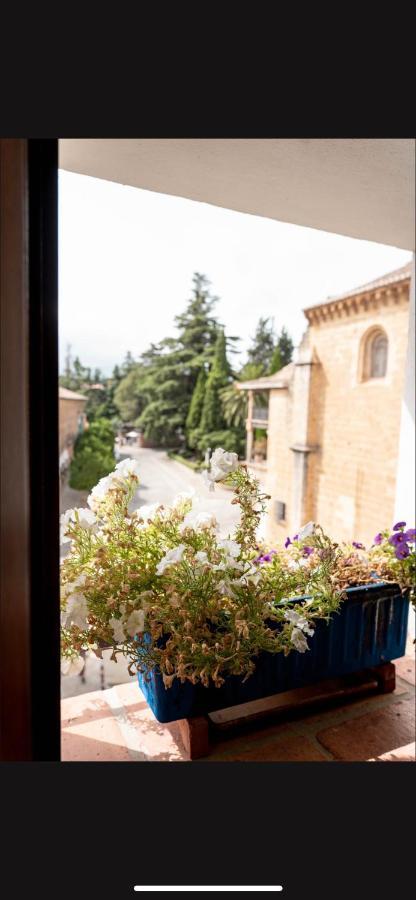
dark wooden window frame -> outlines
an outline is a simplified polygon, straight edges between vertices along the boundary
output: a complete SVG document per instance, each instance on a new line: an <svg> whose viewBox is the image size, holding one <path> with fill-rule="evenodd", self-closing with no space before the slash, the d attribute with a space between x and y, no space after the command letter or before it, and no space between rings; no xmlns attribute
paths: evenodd
<svg viewBox="0 0 416 900"><path fill-rule="evenodd" d="M60 760L59 583L59 573L58 356L57 283L58 279L57 206L58 140L1 139L0 144L0 207L1 439L0 710L0 760Z"/></svg>

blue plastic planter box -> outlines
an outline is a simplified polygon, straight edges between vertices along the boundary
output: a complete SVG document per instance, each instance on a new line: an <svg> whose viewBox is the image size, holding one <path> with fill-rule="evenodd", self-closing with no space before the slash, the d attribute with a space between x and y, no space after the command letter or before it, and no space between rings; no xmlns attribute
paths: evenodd
<svg viewBox="0 0 416 900"><path fill-rule="evenodd" d="M347 590L347 598L329 623L322 621L318 623L313 637L308 638L310 649L303 654L292 650L289 655L262 653L256 659L256 670L243 684L241 676L228 676L223 686L219 688L195 685L175 679L171 687L166 689L159 671L155 670L148 676L138 674L139 685L156 718L162 723L197 716L324 680L343 676L393 660L405 654L409 601L397 585L379 583Z"/></svg>

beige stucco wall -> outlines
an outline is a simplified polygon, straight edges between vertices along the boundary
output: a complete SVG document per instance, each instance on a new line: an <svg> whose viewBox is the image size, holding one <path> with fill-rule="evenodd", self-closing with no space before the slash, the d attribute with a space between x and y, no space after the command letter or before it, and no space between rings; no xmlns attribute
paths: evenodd
<svg viewBox="0 0 416 900"><path fill-rule="evenodd" d="M309 326L309 346L315 363L311 366L309 399L296 389L296 368L291 390L270 391L268 450L268 490L272 497L266 529L269 541L281 541L287 534L292 535L298 523L294 521L293 490L295 475L295 454L290 450L301 414L301 403L308 403L307 444L315 448L307 455L308 467L302 514L305 522L310 519L320 523L336 540L358 540L368 544L381 528L392 526L394 517L401 411L409 321L409 287L407 282L388 303L377 308L359 309ZM384 378L362 382L360 369L363 338L375 325L384 328L389 340L387 372ZM274 500L280 500L287 503L287 521L281 525L275 522Z"/></svg>
<svg viewBox="0 0 416 900"><path fill-rule="evenodd" d="M59 452L61 453L66 447L70 448L78 433L78 422L80 414L84 413L85 404L86 400L66 399L59 397Z"/></svg>
<svg viewBox="0 0 416 900"><path fill-rule="evenodd" d="M373 311L361 312L338 322L323 323L311 329L311 338L325 376L323 380L324 404L319 442L321 447L317 468L316 491L316 519L337 539L369 542L380 529L393 524L402 392L403 388L408 329L408 294L401 293L399 303ZM377 325L385 329L389 342L387 372L385 378L361 382L359 370L361 342L368 329Z"/></svg>
<svg viewBox="0 0 416 900"><path fill-rule="evenodd" d="M280 501L286 504L287 515L291 515L292 482L293 470L293 455L290 449L290 437L292 433L293 417L293 390L291 385L288 389L271 390L269 396L269 417L267 459L267 477L265 481L266 490L271 496L266 526L266 535L269 540L281 542L289 532L287 523L277 523L275 513L275 501Z"/></svg>

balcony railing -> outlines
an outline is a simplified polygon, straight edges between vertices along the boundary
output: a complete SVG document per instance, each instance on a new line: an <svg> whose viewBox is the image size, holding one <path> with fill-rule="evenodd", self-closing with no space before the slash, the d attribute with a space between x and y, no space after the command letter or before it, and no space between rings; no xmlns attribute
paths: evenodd
<svg viewBox="0 0 416 900"><path fill-rule="evenodd" d="M252 419L257 421L268 422L268 407L254 407L252 413Z"/></svg>

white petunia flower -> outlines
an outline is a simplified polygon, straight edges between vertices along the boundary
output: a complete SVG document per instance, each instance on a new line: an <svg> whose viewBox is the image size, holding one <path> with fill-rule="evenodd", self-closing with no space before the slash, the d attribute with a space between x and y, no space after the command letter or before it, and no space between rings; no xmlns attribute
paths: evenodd
<svg viewBox="0 0 416 900"><path fill-rule="evenodd" d="M188 501L192 501L192 504L198 502L200 498L192 488L191 490L182 492L177 495L174 499L172 503L172 508L176 509L176 508L181 506L184 503Z"/></svg>
<svg viewBox="0 0 416 900"><path fill-rule="evenodd" d="M290 610L284 613L284 617L292 624L298 629L302 630L305 634L313 635L314 631L308 621L305 617L300 615L296 610Z"/></svg>
<svg viewBox="0 0 416 900"><path fill-rule="evenodd" d="M126 639L126 637L123 626L124 624L122 619L113 618L110 619L109 624L111 628L113 633L113 637L116 643L123 643Z"/></svg>
<svg viewBox="0 0 416 900"><path fill-rule="evenodd" d="M138 610L134 610L130 615L125 623L125 627L128 634L132 637L139 633L143 632L144 628L145 617L145 613L143 609Z"/></svg>
<svg viewBox="0 0 416 900"><path fill-rule="evenodd" d="M65 609L63 611L61 619L64 627L68 627L71 625L75 625L84 630L87 626L88 605L85 597L82 593L78 592L67 597Z"/></svg>
<svg viewBox="0 0 416 900"><path fill-rule="evenodd" d="M212 567L216 571L224 571L231 568L232 569L240 570L240 571L244 569L244 564L238 562L232 557L227 557L224 561Z"/></svg>
<svg viewBox="0 0 416 900"><path fill-rule="evenodd" d="M163 574L166 568L180 561L186 548L185 544L181 544L176 547L168 551L165 555L160 561L156 569L156 574L161 575Z"/></svg>
<svg viewBox="0 0 416 900"><path fill-rule="evenodd" d="M315 530L315 524L311 521L302 527L299 532L298 539L300 542L307 538L314 534Z"/></svg>
<svg viewBox="0 0 416 900"><path fill-rule="evenodd" d="M231 586L229 582L225 580L221 580L217 585L217 589L220 594L224 595L228 595L228 596L233 593L232 590Z"/></svg>
<svg viewBox="0 0 416 900"><path fill-rule="evenodd" d="M211 467L222 473L222 478L223 477L232 472L238 467L238 457L237 453L224 451L222 448L217 448L210 459Z"/></svg>
<svg viewBox="0 0 416 900"><path fill-rule="evenodd" d="M111 474L99 480L96 486L92 490L87 500L88 505L94 512L98 509L101 502L104 501L108 492L113 485L113 475Z"/></svg>
<svg viewBox="0 0 416 900"><path fill-rule="evenodd" d="M115 469L115 473L117 477L126 478L131 475L138 477L140 469L140 465L138 461L132 458L126 458L121 461L116 465Z"/></svg>
<svg viewBox="0 0 416 900"><path fill-rule="evenodd" d="M76 592L76 588L84 585L87 577L83 574L81 574L72 582L61 585L61 598L65 599L71 595L71 594Z"/></svg>
<svg viewBox="0 0 416 900"><path fill-rule="evenodd" d="M252 565L249 570L239 579L242 584L250 582L256 586L261 579L261 572L259 568Z"/></svg>
<svg viewBox="0 0 416 900"><path fill-rule="evenodd" d="M302 653L309 649L307 641L303 633L300 629L295 627L292 631L291 636L291 641L297 651Z"/></svg>
<svg viewBox="0 0 416 900"><path fill-rule="evenodd" d="M225 550L228 556L236 558L240 555L241 551L241 546L237 542L230 539L224 539L219 541L217 545L219 549Z"/></svg>
<svg viewBox="0 0 416 900"><path fill-rule="evenodd" d="M195 560L199 562L204 564L208 562L208 556L206 552L204 551L198 551L195 555Z"/></svg>
<svg viewBox="0 0 416 900"><path fill-rule="evenodd" d="M237 469L238 465L238 457L237 453L224 451L222 448L217 448L212 455L210 462L210 469L204 473L204 477L208 482L210 490L214 490L214 483L223 480L229 474Z"/></svg>
<svg viewBox="0 0 416 900"><path fill-rule="evenodd" d="M185 516L183 521L179 529L181 533L187 528L191 528L195 530L199 530L205 528L217 527L217 521L213 513L194 510L190 510Z"/></svg>
<svg viewBox="0 0 416 900"><path fill-rule="evenodd" d="M81 527L90 529L94 527L96 523L96 518L94 514L90 509L84 508L77 508L73 509L70 509L61 515L60 520L61 529L60 538L61 544L71 541L71 537L66 534L69 524L78 522Z"/></svg>
<svg viewBox="0 0 416 900"><path fill-rule="evenodd" d="M135 515L137 518L141 518L146 521L152 521L161 507L161 503L155 503L153 504L144 505L140 507L135 511Z"/></svg>
<svg viewBox="0 0 416 900"><path fill-rule="evenodd" d="M90 509L86 508L81 508L77 510L79 523L81 527L91 529L95 526L97 521L94 513Z"/></svg>
<svg viewBox="0 0 416 900"><path fill-rule="evenodd" d="M65 676L70 675L79 675L82 671L84 667L85 663L84 659L79 656L73 659L63 658L61 661L61 674Z"/></svg>
<svg viewBox="0 0 416 900"><path fill-rule="evenodd" d="M70 523L71 522L75 521L75 509L70 509L63 513L60 517L60 524L61 528L60 535L60 543L62 544L71 541L71 537L66 535L67 528Z"/></svg>

